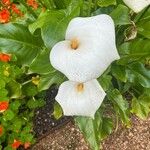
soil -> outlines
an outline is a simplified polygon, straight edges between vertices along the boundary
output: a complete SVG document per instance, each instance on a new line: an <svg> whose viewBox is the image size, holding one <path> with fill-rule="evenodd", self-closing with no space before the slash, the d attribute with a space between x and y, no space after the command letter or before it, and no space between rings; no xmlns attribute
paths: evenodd
<svg viewBox="0 0 150 150"><path fill-rule="evenodd" d="M48 134L49 132L53 132L52 131L57 129L58 128L59 128L64 125L72 119L71 117L61 117L60 119L56 120L53 115L53 105L55 101L55 97L57 93L57 88L54 86L51 87L51 88L47 90L45 99L46 103L46 105L44 107L40 108L35 111L34 124L34 128L33 128L35 135L35 136L38 140L42 138Z"/></svg>

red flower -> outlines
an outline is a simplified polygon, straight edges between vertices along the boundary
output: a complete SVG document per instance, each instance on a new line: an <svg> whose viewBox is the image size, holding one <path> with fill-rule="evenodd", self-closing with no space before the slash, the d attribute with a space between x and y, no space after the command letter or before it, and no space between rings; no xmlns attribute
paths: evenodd
<svg viewBox="0 0 150 150"><path fill-rule="evenodd" d="M10 0L2 0L2 2L3 4L8 6L9 5L11 4Z"/></svg>
<svg viewBox="0 0 150 150"><path fill-rule="evenodd" d="M36 0L27 0L27 4L35 9L39 8L38 7L38 2L37 4Z"/></svg>
<svg viewBox="0 0 150 150"><path fill-rule="evenodd" d="M20 8L19 10L15 4L12 4L11 7L13 12L20 16L22 16L23 15L21 11L20 12Z"/></svg>
<svg viewBox="0 0 150 150"><path fill-rule="evenodd" d="M10 55L2 53L0 53L0 61L5 62L6 62L10 61L11 57Z"/></svg>
<svg viewBox="0 0 150 150"><path fill-rule="evenodd" d="M2 101L1 103L0 101L0 112L3 112L8 109L9 104L10 103L6 101Z"/></svg>
<svg viewBox="0 0 150 150"><path fill-rule="evenodd" d="M20 141L14 140L14 143L12 144L12 148L17 149L22 143Z"/></svg>
<svg viewBox="0 0 150 150"><path fill-rule="evenodd" d="M24 149L26 149L30 147L31 143L30 142L26 142L25 144L24 142Z"/></svg>
<svg viewBox="0 0 150 150"><path fill-rule="evenodd" d="M0 137L3 133L3 128L0 124Z"/></svg>
<svg viewBox="0 0 150 150"><path fill-rule="evenodd" d="M6 9L4 9L0 11L0 23L5 23L9 22L10 18L10 12Z"/></svg>

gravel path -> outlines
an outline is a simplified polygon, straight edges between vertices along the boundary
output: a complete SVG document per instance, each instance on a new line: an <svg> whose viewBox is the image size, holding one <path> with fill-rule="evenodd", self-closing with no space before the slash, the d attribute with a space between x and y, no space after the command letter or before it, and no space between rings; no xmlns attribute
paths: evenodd
<svg viewBox="0 0 150 150"><path fill-rule="evenodd" d="M102 150L150 150L150 117L145 121L141 120L134 116L133 115L131 119L132 121L132 126L129 130L121 125L119 125L118 130L114 133L109 136L102 144ZM88 145L85 141L82 134L80 133L79 129L72 124L73 123L68 123L66 126L58 130L51 134L50 134L33 147L32 150L89 150Z"/></svg>
<svg viewBox="0 0 150 150"><path fill-rule="evenodd" d="M124 128L124 127L120 125L117 131L110 136L103 142L102 147L103 147L102 150L150 150L150 117L146 120L145 121L138 118L134 116L133 115L131 119L132 121L132 127L130 129Z"/></svg>
<svg viewBox="0 0 150 150"><path fill-rule="evenodd" d="M61 128L62 129L57 130L53 133L48 135L48 136L44 138L37 144L31 149L34 150L89 150L88 146L85 141L82 134L80 132L78 128L76 127L70 122L66 126Z"/></svg>

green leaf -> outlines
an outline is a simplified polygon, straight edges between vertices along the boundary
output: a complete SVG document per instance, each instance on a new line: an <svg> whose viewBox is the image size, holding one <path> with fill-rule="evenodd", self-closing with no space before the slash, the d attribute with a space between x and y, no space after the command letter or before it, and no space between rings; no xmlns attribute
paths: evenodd
<svg viewBox="0 0 150 150"><path fill-rule="evenodd" d="M21 129L22 125L22 120L18 118L14 118L15 121L13 123L11 127L11 129L15 132L17 132Z"/></svg>
<svg viewBox="0 0 150 150"><path fill-rule="evenodd" d="M12 98L19 98L20 97L22 93L21 89L21 85L17 82L14 80L10 81L7 85L7 88L9 92L9 96Z"/></svg>
<svg viewBox="0 0 150 150"><path fill-rule="evenodd" d="M103 139L107 137L108 135L112 133L113 127L113 123L111 118L103 117L101 120L100 133L100 138Z"/></svg>
<svg viewBox="0 0 150 150"><path fill-rule="evenodd" d="M21 64L26 64L24 65L30 64L34 57L36 57L37 53L41 50L42 41L39 37L35 37L32 35L31 35L26 26L19 24L14 24L11 23L3 25L1 23L0 25L0 49L7 53L12 53L16 55L18 59L18 63Z"/></svg>
<svg viewBox="0 0 150 150"><path fill-rule="evenodd" d="M146 21L142 21L137 24L137 27L138 33L149 39L150 39L150 29L149 31L150 24L150 20L147 21L146 19Z"/></svg>
<svg viewBox="0 0 150 150"><path fill-rule="evenodd" d="M96 125L96 123L97 121L100 122L100 119L98 120L94 120L90 118L82 117L76 117L75 119L76 123L79 127L81 131L84 135L87 141L89 142L91 149L95 150L99 150L99 146L100 142L98 134L99 127L98 129L99 126Z"/></svg>
<svg viewBox="0 0 150 150"><path fill-rule="evenodd" d="M0 88L0 100L5 99L7 97L8 91L6 89L2 88L1 90Z"/></svg>
<svg viewBox="0 0 150 150"><path fill-rule="evenodd" d="M108 14L108 15L114 10L113 6L108 6L110 7L102 7L97 9L96 11L92 12L92 16L95 16L101 14Z"/></svg>
<svg viewBox="0 0 150 150"><path fill-rule="evenodd" d="M0 89L5 87L5 83L3 79L0 78Z"/></svg>
<svg viewBox="0 0 150 150"><path fill-rule="evenodd" d="M54 106L54 110L53 114L55 118L56 119L60 119L62 117L63 113L63 111L60 105L56 102L55 102Z"/></svg>
<svg viewBox="0 0 150 150"><path fill-rule="evenodd" d="M67 5L72 1L70 0L53 0L54 2L54 3L58 9L63 9L67 7Z"/></svg>
<svg viewBox="0 0 150 150"><path fill-rule="evenodd" d="M88 118L86 117L76 117L75 120L76 123L79 127L81 131L85 137L88 142L89 142L91 149L95 150L99 150L100 142L102 140L111 133L113 128L112 119L105 117L101 116L101 114L98 110L95 115L95 119Z"/></svg>
<svg viewBox="0 0 150 150"><path fill-rule="evenodd" d="M42 75L40 79L40 80L38 87L39 92L40 91L48 89L52 84L61 84L65 79L64 75L59 72L56 72L55 70L55 72L47 74L48 75Z"/></svg>
<svg viewBox="0 0 150 150"><path fill-rule="evenodd" d="M19 100L14 100L16 101L11 102L10 106L9 106L11 110L16 111L14 110L18 110L21 104Z"/></svg>
<svg viewBox="0 0 150 150"><path fill-rule="evenodd" d="M142 63L137 63L139 62L128 65L128 69L126 70L127 74L128 81L132 83L140 83L143 87L150 88L150 70L146 69Z"/></svg>
<svg viewBox="0 0 150 150"><path fill-rule="evenodd" d="M33 73L44 74L54 71L54 69L51 65L50 63L49 56L50 50L44 49L46 50L44 50L35 58L31 64L29 69L29 73L31 72Z"/></svg>
<svg viewBox="0 0 150 150"><path fill-rule="evenodd" d="M97 4L101 7L106 7L110 5L116 5L116 0L98 0Z"/></svg>
<svg viewBox="0 0 150 150"><path fill-rule="evenodd" d="M22 87L22 91L24 95L29 96L35 96L38 92L38 90L37 85L36 87L33 83L29 82L31 83L24 84Z"/></svg>
<svg viewBox="0 0 150 150"><path fill-rule="evenodd" d="M150 110L150 96L146 95L142 95L137 99L135 96L132 100L131 109L132 107L131 112L135 114L142 119L146 119L148 117Z"/></svg>
<svg viewBox="0 0 150 150"><path fill-rule="evenodd" d="M120 64L125 64L130 63L134 61L138 61L140 59L144 59L149 56L150 56L150 49L149 51L150 44L150 40L146 39L138 38L140 39L137 39L131 42L127 42L122 44L119 48L119 53L120 53L122 57L118 62Z"/></svg>
<svg viewBox="0 0 150 150"><path fill-rule="evenodd" d="M111 70L112 68L112 73L114 77L118 80L122 80L120 81L125 82L127 81L126 71L124 66L120 66L116 64L112 65L112 66Z"/></svg>
<svg viewBox="0 0 150 150"><path fill-rule="evenodd" d="M102 75L99 79L98 77L98 82L99 80L100 84L105 91L107 91L112 84L111 79L112 81L112 76L108 75Z"/></svg>
<svg viewBox="0 0 150 150"><path fill-rule="evenodd" d="M122 96L118 90L116 89L113 90L109 92L108 93L107 95L109 100L113 103L114 107L114 108L116 112L120 117L123 123L124 123L128 126L130 126L129 114L128 109L129 108L128 103Z"/></svg>
<svg viewBox="0 0 150 150"><path fill-rule="evenodd" d="M150 24L150 9L147 10L147 11L143 13L144 12L139 13L136 17L139 21L137 22L135 18L135 20L137 29L139 34L144 36L146 38L150 39L150 32L149 28ZM145 11L144 9L143 11Z"/></svg>
<svg viewBox="0 0 150 150"><path fill-rule="evenodd" d="M10 110L7 110L4 112L3 119L7 121L8 120L12 120L13 119L15 115L13 111L9 109Z"/></svg>
<svg viewBox="0 0 150 150"><path fill-rule="evenodd" d="M115 25L124 25L131 24L131 22L129 16L129 9L125 6L120 4L119 6L118 4L118 7L112 11L110 15L113 19L115 23Z"/></svg>
<svg viewBox="0 0 150 150"><path fill-rule="evenodd" d="M59 41L64 39L65 35L65 33L67 26L71 19L79 15L80 9L80 1L75 0L74 2L70 4L70 5L67 9L63 10L58 10L60 11L53 10L47 11L41 14L37 20L37 21L30 25L29 28L32 34L36 29L41 28L42 39L43 39L45 44L48 49L51 49L54 45L56 43Z"/></svg>
<svg viewBox="0 0 150 150"><path fill-rule="evenodd" d="M30 99L27 103L28 108L33 109L44 106L45 102L43 99L37 99L39 100L34 99Z"/></svg>

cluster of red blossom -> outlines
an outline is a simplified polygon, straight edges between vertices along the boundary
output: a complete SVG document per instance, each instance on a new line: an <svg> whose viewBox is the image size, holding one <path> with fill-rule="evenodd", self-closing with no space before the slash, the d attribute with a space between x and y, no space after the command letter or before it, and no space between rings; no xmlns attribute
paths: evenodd
<svg viewBox="0 0 150 150"><path fill-rule="evenodd" d="M23 17L23 14L20 9L16 6L17 5L13 3L9 0L1 0L1 4L2 6L0 12L0 23L6 23L10 21L11 14L15 14L21 17L22 15ZM38 2L37 4L36 0L27 0L27 4L35 9L39 8L38 7Z"/></svg>
<svg viewBox="0 0 150 150"><path fill-rule="evenodd" d="M25 150L26 149L30 147L30 142L27 142L23 144L18 140L14 139L14 141L11 146L13 147L11 148L17 149L20 145L24 145ZM6 100L2 100L4 101L0 101L0 113L1 113L5 112L8 108L9 106L9 102ZM11 59L11 55L2 53L0 53L0 61L3 62L9 62ZM4 131L4 129L2 125L0 125L0 136L2 136Z"/></svg>
<svg viewBox="0 0 150 150"><path fill-rule="evenodd" d="M2 0L1 3L2 6L0 12L0 23L6 23L10 21L11 13L14 14L19 15L17 16L22 16L23 15L19 8L15 5L17 4L11 3L11 1L9 0Z"/></svg>
<svg viewBox="0 0 150 150"><path fill-rule="evenodd" d="M37 9L39 5L38 4L36 0L27 0L27 4L35 9Z"/></svg>
<svg viewBox="0 0 150 150"><path fill-rule="evenodd" d="M0 61L5 62L9 62L11 59L11 55L10 54L0 53Z"/></svg>

